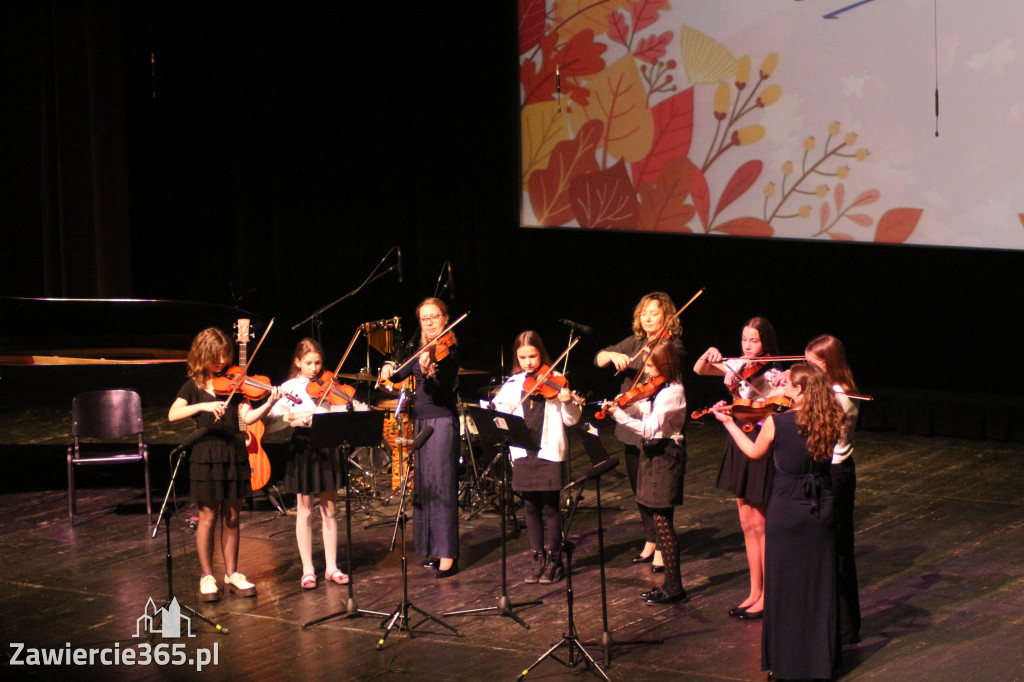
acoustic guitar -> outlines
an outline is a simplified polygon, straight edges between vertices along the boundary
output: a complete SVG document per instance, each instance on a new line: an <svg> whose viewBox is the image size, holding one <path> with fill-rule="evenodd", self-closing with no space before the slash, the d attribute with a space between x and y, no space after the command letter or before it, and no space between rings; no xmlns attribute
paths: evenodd
<svg viewBox="0 0 1024 682"><path fill-rule="evenodd" d="M251 470L251 487L254 492L262 489L270 480L271 468L268 456L262 447L261 439L265 431L265 427L261 420L249 425L239 416L239 427L245 439ZM247 366L247 346L250 335L250 319L239 318L236 325L237 335L236 339L239 347L239 363L242 368Z"/></svg>

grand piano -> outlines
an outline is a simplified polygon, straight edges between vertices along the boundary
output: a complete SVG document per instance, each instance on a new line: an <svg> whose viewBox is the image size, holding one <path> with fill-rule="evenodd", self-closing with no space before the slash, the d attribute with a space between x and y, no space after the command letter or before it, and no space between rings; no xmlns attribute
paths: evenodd
<svg viewBox="0 0 1024 682"><path fill-rule="evenodd" d="M73 396L83 391L107 388L130 388L140 393L144 404L169 405L185 377L187 353L194 334L205 327L216 326L231 334L237 318L252 318L255 331L263 330L262 320L235 307L210 303L164 300L122 299L73 299L0 297L0 411L39 406L70 406Z"/></svg>

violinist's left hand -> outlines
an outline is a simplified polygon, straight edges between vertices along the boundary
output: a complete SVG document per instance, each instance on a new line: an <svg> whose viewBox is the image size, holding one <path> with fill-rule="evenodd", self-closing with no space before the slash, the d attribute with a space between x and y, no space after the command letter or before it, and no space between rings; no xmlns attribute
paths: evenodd
<svg viewBox="0 0 1024 682"><path fill-rule="evenodd" d="M721 401L711 408L712 413L720 422L727 423L732 420L732 416L730 408L724 401Z"/></svg>
<svg viewBox="0 0 1024 682"><path fill-rule="evenodd" d="M425 351L419 355L419 359L420 367L424 375L431 378L436 376L437 363L432 360L429 351Z"/></svg>
<svg viewBox="0 0 1024 682"><path fill-rule="evenodd" d="M564 403L570 401L572 397L571 392L568 388L562 388L558 394L558 400Z"/></svg>
<svg viewBox="0 0 1024 682"><path fill-rule="evenodd" d="M788 382L788 377L789 373L788 370L784 372L776 370L772 370L767 378L773 387L779 387L786 386Z"/></svg>

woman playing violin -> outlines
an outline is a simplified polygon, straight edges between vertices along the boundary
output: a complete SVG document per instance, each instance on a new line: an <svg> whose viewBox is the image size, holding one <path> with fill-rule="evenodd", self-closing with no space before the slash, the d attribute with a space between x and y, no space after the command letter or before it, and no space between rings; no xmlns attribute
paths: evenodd
<svg viewBox="0 0 1024 682"><path fill-rule="evenodd" d="M220 329L208 328L195 336L188 357L188 379L179 391L169 410L168 419L173 422L192 417L197 427L210 429L192 447L190 459L190 494L199 506L199 521L196 534L197 551L202 571L199 596L202 601L217 601L221 596L213 570L215 524L219 511L221 519L221 551L225 569L224 584L233 593L247 597L256 596L256 586L237 570L239 547L239 515L243 500L252 494L250 479L251 473L246 445L239 428L239 417L250 425L261 419L281 394L280 388L272 388L266 401L253 409L240 392L236 392L228 399L218 396L213 388L214 377L228 366L233 356L233 344Z"/></svg>
<svg viewBox="0 0 1024 682"><path fill-rule="evenodd" d="M563 466L568 448L565 427L578 423L582 411L567 386L560 388L550 400L536 392L527 394L529 380L547 371L551 364L551 359L539 335L534 331L524 331L514 340L512 374L499 391L493 401L497 409L524 418L531 432L539 436L540 448L537 452L511 447L513 466L512 486L524 499L524 513L532 550L533 564L525 579L527 583L554 583L564 578L564 566L561 558L562 532L559 498L563 482ZM548 527L548 544L545 553L544 536L544 522ZM562 377L553 372L552 377Z"/></svg>
<svg viewBox="0 0 1024 682"><path fill-rule="evenodd" d="M719 470L716 487L731 491L736 497L750 575L750 589L748 595L740 604L729 611L729 615L745 620L760 618L763 610L765 538L765 509L770 496L774 469L770 457L751 462L730 439L726 444ZM742 358L723 362L722 353L715 347L709 348L697 361L693 371L700 375L723 375L725 385L734 399L768 398L775 389L772 382L781 383L784 376L777 370L755 360L759 355L778 355L775 330L769 321L762 317L754 317L744 325L741 336ZM751 436L756 437L756 427Z"/></svg>
<svg viewBox="0 0 1024 682"><path fill-rule="evenodd" d="M681 580L678 548L674 525L674 505L682 504L683 484L686 466L686 446L684 438L686 415L686 400L681 378L680 360L675 344L668 338L655 343L644 364L647 382L663 379L660 387L654 395L621 409L614 403L608 408L616 422L640 440L640 454L636 498L642 512L653 518L657 549L664 561L664 580L661 586L642 593L640 598L651 606L686 599Z"/></svg>
<svg viewBox="0 0 1024 682"><path fill-rule="evenodd" d="M394 363L386 363L381 370L381 380L402 380L415 375L416 383L411 410L417 435L427 426L433 426L433 433L416 453L414 500L414 551L426 558L424 565L437 568L436 577L445 578L457 574L458 543L457 468L459 428L456 404L456 391L460 359L458 346L451 331L443 336L442 348L433 343L447 326L449 317L446 305L438 298L426 298L416 309L422 332L418 356L399 370Z"/></svg>
<svg viewBox="0 0 1024 682"><path fill-rule="evenodd" d="M290 460L286 466L285 489L297 495L296 536L302 567L301 588L309 590L317 587L312 554L312 497L318 495L325 560L324 579L340 585L347 584L350 578L337 567L337 528L335 506L338 490L344 486L344 472L338 448L312 450L295 445L298 441L293 439L290 446ZM355 409L365 410L367 406L354 400L354 390L347 391L323 371L323 353L321 345L313 339L304 338L296 346L288 380L282 384L281 389L300 398L296 405L287 398L279 399L270 413L293 427L310 427L314 412L322 413ZM322 400L318 400L325 391L330 393Z"/></svg>
<svg viewBox="0 0 1024 682"><path fill-rule="evenodd" d="M630 389L638 375L643 372L645 359L643 355L637 356L643 346L661 332L670 338L680 358L684 357L685 353L681 339L681 326L676 316L676 306L665 292L653 292L644 296L636 306L633 313L632 334L618 343L602 350L595 356L595 364L599 367L614 366L617 372L623 372L623 381L619 392L624 393ZM632 490L636 493L640 453L639 438L627 429L617 425L614 436L623 444L627 472ZM656 553L656 535L652 518L638 504L646 542L632 563L653 562L653 570L658 573L663 569L662 557ZM670 320L666 329L665 320Z"/></svg>

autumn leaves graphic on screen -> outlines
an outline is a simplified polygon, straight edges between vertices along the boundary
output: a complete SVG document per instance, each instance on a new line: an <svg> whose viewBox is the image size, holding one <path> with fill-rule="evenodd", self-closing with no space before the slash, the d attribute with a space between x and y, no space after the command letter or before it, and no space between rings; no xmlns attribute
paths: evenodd
<svg viewBox="0 0 1024 682"><path fill-rule="evenodd" d="M821 130L808 131L800 147L790 150L769 148L763 113L785 98L785 84L779 80L785 56L775 52L757 56L745 55L684 24L671 31L668 0L561 1L519 0L523 225L768 237L775 236L903 243L913 231L923 211L912 208L880 208L881 192L871 187L855 189L858 171L871 161L858 133L833 120ZM769 163L767 156L787 160Z"/></svg>

